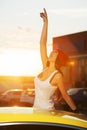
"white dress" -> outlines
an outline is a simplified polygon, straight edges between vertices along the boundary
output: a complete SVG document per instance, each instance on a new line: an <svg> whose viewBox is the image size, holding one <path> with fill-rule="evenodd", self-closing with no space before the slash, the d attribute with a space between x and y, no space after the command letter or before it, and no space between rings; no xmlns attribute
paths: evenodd
<svg viewBox="0 0 87 130"><path fill-rule="evenodd" d="M37 77L36 76L34 82L35 80L35 95L34 106L33 107L38 109L49 110L53 110L54 108L54 102L52 96L54 95L55 91L57 88L56 86L52 86L50 83L50 81L57 71L56 69L47 79L43 81L41 80Z"/></svg>

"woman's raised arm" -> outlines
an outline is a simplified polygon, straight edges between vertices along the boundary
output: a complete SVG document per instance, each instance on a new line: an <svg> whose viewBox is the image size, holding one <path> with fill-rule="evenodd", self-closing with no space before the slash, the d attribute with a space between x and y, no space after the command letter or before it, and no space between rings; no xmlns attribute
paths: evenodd
<svg viewBox="0 0 87 130"><path fill-rule="evenodd" d="M48 26L48 22L47 13L44 7L44 12L40 13L40 16L43 20L43 25L40 39L40 50L41 58L43 66L43 69L46 68L47 60L48 60L47 53L47 40Z"/></svg>

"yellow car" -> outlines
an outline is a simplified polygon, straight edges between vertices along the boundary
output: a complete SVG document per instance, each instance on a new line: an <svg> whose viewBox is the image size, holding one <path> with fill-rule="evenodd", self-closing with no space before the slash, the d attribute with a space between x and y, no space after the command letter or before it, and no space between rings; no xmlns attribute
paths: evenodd
<svg viewBox="0 0 87 130"><path fill-rule="evenodd" d="M14 106L16 107L1 107L0 110L0 130L34 130L45 129L45 128L49 130L49 129L52 130L52 129L57 130L55 129L60 130L86 130L87 128L87 118L86 116L82 114L79 114L63 111L58 110L52 111L36 110L31 107L20 107Z"/></svg>

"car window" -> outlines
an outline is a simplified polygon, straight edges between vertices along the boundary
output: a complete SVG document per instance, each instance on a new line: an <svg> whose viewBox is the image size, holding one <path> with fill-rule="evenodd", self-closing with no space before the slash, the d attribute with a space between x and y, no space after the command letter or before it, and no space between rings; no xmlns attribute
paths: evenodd
<svg viewBox="0 0 87 130"><path fill-rule="evenodd" d="M42 129L43 128L44 129L51 130L55 129L56 130L60 129L58 130L67 130L65 129L70 130L79 130L81 129L79 127L75 127L66 125L57 124L53 124L45 123L46 124L42 123L37 123L39 122L36 123L33 122L29 123L24 123L12 124L10 125L6 124L5 126L1 126L1 129L4 130L4 129L9 130L16 130L14 129L18 130L22 130L27 129L25 130L31 129L35 130L38 129ZM82 130L86 130L87 129L82 129L81 127Z"/></svg>
<svg viewBox="0 0 87 130"><path fill-rule="evenodd" d="M20 91L15 91L13 92L14 96L17 95L21 95L22 92Z"/></svg>

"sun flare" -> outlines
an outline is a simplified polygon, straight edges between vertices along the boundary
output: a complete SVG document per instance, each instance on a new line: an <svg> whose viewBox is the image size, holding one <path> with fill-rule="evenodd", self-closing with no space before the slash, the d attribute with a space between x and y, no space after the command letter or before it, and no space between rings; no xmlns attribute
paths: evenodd
<svg viewBox="0 0 87 130"><path fill-rule="evenodd" d="M40 55L38 50L19 50L21 51L17 50L11 50L9 51L10 50L3 52L0 56L0 74L2 75L21 76L23 75L28 76L33 76L37 74L41 69L42 65L41 67L41 62Z"/></svg>

